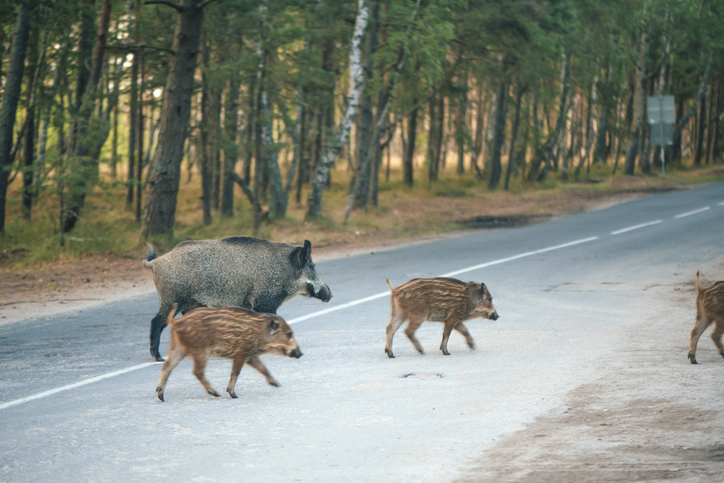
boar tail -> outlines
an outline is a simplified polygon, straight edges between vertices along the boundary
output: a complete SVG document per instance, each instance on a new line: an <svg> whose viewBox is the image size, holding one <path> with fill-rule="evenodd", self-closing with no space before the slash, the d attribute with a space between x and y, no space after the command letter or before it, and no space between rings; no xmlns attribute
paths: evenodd
<svg viewBox="0 0 724 483"><path fill-rule="evenodd" d="M701 292L701 289L699 275L700 275L698 270L696 276L696 286L697 294Z"/></svg>
<svg viewBox="0 0 724 483"><path fill-rule="evenodd" d="M158 255L156 248L149 242L147 245L147 253L142 263L145 268L153 268L150 262L156 259Z"/></svg>
<svg viewBox="0 0 724 483"><path fill-rule="evenodd" d="M167 318L167 324L169 327L173 327L174 323L174 318L177 312L178 306L177 302L176 304L175 302Z"/></svg>
<svg viewBox="0 0 724 483"><path fill-rule="evenodd" d="M388 277L386 280L392 294L393 296L395 292L395 289L391 283Z"/></svg>

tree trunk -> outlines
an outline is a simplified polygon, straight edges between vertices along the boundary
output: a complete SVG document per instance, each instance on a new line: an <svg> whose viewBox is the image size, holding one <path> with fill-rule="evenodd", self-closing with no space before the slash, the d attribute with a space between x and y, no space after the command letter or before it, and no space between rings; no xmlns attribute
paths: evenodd
<svg viewBox="0 0 724 483"><path fill-rule="evenodd" d="M570 87L570 61L571 55L568 51L563 57L561 92L561 97L559 107L559 113L554 132L542 148L539 159L533 161L539 165L543 163L543 168L538 177L539 182L545 182L549 170L554 148L557 144L560 137L563 131L567 111L570 105L568 101L568 94Z"/></svg>
<svg viewBox="0 0 724 483"><path fill-rule="evenodd" d="M444 96L441 92L437 96L430 97L429 104L430 128L428 139L428 179L429 183L433 183L438 180L444 130Z"/></svg>
<svg viewBox="0 0 724 483"><path fill-rule="evenodd" d="M144 166L143 161L144 127L144 102L145 80L145 53L141 50L138 54L140 58L140 83L138 95L138 109L137 132L135 135L137 136L137 157L135 183L136 187L136 222L140 223L142 216L142 200L143 190L142 175Z"/></svg>
<svg viewBox="0 0 724 483"><path fill-rule="evenodd" d="M630 133L624 167L624 173L629 176L634 174L636 158L641 154L645 115L644 111L646 104L646 87L647 79L646 58L648 54L649 40L649 31L642 33L640 52L637 64L637 70L639 74L636 86L636 96L635 121Z"/></svg>
<svg viewBox="0 0 724 483"><path fill-rule="evenodd" d="M403 162L403 180L405 185L411 188L414 183L414 156L416 144L417 124L418 110L415 110L410 116L408 120L407 131L407 148L405 151L405 158ZM417 99L413 99L414 104Z"/></svg>
<svg viewBox="0 0 724 483"><path fill-rule="evenodd" d="M488 185L491 190L497 188L499 182L502 174L501 157L501 153L504 141L507 112L507 105L508 83L506 78L501 83L500 89L497 98L495 127L490 166L490 176Z"/></svg>
<svg viewBox="0 0 724 483"><path fill-rule="evenodd" d="M212 178L212 187L211 204L214 209L220 209L221 189L221 177L222 173L221 164L220 134L221 128L221 113L222 91L217 82L210 82L211 106L211 119L213 126L210 133L210 154Z"/></svg>
<svg viewBox="0 0 724 483"><path fill-rule="evenodd" d="M212 174L210 155L211 149L209 142L209 121L211 106L211 99L208 70L209 66L209 49L208 42L204 40L202 48L202 66L203 64L202 79L201 113L200 130L200 142L198 148L200 153L202 196L201 194L203 223L207 226L212 223L211 208Z"/></svg>
<svg viewBox="0 0 724 483"><path fill-rule="evenodd" d="M369 173L371 168L374 179L372 185L375 189L373 198L375 207L377 204L377 194L376 190L377 184L378 170L380 159L380 141L383 128L388 117L389 108L402 70L406 61L407 55L407 47L420 4L420 0L417 0L412 16L408 25L406 38L398 54L395 69L390 75L384 89L380 92L378 100L377 120L370 141L371 147L360 150L362 156L360 161L361 167L361 173ZM363 182L356 184L350 197L345 214L345 223L347 222L355 195L355 191L366 189Z"/></svg>
<svg viewBox="0 0 724 483"><path fill-rule="evenodd" d="M580 173L583 166L589 157L592 143L593 141L593 126L592 126L594 114L594 106L596 105L597 97L598 69L598 60L596 66L596 72L591 88L591 93L589 101L589 107L588 126L584 156L580 160L576 167L574 176L576 181L580 181ZM605 111L605 108L601 109Z"/></svg>
<svg viewBox="0 0 724 483"><path fill-rule="evenodd" d="M173 233L180 177L180 169L184 152L183 148L187 132L197 59L204 11L199 6L205 0L184 0L178 11L173 47L174 55L171 57L164 95L158 144L154 156L153 172L149 174L148 194L144 208L144 216L141 234L144 239L154 235L165 235L169 236Z"/></svg>
<svg viewBox="0 0 724 483"><path fill-rule="evenodd" d="M140 60L140 56L137 50L133 56L131 70L129 112L128 158L127 184L126 203L127 208L133 205L135 189L140 189L140 187L135 187L134 178L135 180L135 157L136 149L138 113L138 80ZM142 161L138 160L139 164Z"/></svg>
<svg viewBox="0 0 724 483"><path fill-rule="evenodd" d="M97 177L98 167L98 159L92 155L100 149L98 136L91 128L91 119L94 114L97 88L100 82L104 61L112 4L112 0L105 0L101 10L97 36L92 55L92 64L86 80L86 73L84 69L79 69L76 93L76 113L72 133L73 139L72 143L73 149L70 153L70 176L68 180L68 196L65 211L62 215L61 232L68 233L73 229L79 217L91 185ZM82 11L82 23L79 44L80 61L85 62L83 55L87 38L85 32L92 29L93 0ZM79 86L86 86L82 91Z"/></svg>
<svg viewBox="0 0 724 483"><path fill-rule="evenodd" d="M24 219L29 221L31 219L33 196L33 191L32 187L35 156L35 113L36 109L32 100L35 96L33 91L36 87L36 79L38 75L39 66L37 66L39 55L39 32L37 28L33 28L30 37L28 51L28 66L36 72L32 75L27 76L26 91L28 102L26 113L25 127L23 147L22 170L23 185L22 192L21 212Z"/></svg>
<svg viewBox="0 0 724 483"><path fill-rule="evenodd" d="M225 217L232 217L234 213L234 180L232 174L235 170L238 154L238 150L236 140L238 125L238 102L240 85L237 73L233 71L228 83L228 90L225 98L224 119L225 140L224 145L224 177L221 204L221 215Z"/></svg>
<svg viewBox="0 0 724 483"><path fill-rule="evenodd" d="M2 107L0 111L0 234L4 234L6 213L6 203L9 173L11 162L10 158L13 142L13 132L21 88L25 61L25 57L30 28L30 19L34 4L34 0L23 0L19 7L10 54L8 71L5 80L5 87L3 92Z"/></svg>
<svg viewBox="0 0 724 483"><path fill-rule="evenodd" d="M456 173L460 176L464 175L465 170L464 163L464 154L467 137L467 125L466 121L467 111L466 109L468 100L468 72L466 68L461 80L459 104L458 109L458 118L456 128L456 134L458 161L456 171Z"/></svg>
<svg viewBox="0 0 724 483"><path fill-rule="evenodd" d="M315 170L314 178L312 181L308 198L308 207L305 219L320 219L322 215L322 208L323 190L329 175L329 171L335 159L347 141L349 133L359 102L360 95L364 88L364 81L360 57L360 45L367 22L368 12L368 0L358 0L358 13L356 17L354 32L351 40L349 65L350 71L350 78L347 97L347 107L338 127L334 140L326 143L323 156Z"/></svg>
<svg viewBox="0 0 724 483"><path fill-rule="evenodd" d="M515 166L516 157L515 156L515 146L520 120L520 113L522 98L527 86L522 86L519 81L516 90L515 110L514 119L511 131L510 147L508 153L508 163L506 171L506 175L504 185L504 189L508 192L511 174Z"/></svg>
<svg viewBox="0 0 724 483"><path fill-rule="evenodd" d="M372 4L369 34L366 51L366 65L364 69L365 83L366 88L362 97L360 121L358 126L360 130L357 168L350 187L352 204L352 208L363 209L367 207L370 182L370 151L374 149L372 145L373 115L372 95L370 91L374 74L373 55L377 47L378 40L380 0L370 0Z"/></svg>
<svg viewBox="0 0 724 483"><path fill-rule="evenodd" d="M480 182L482 179L482 173L478 165L478 161L479 157L482 153L483 144L485 129L485 113L487 106L484 101L483 92L484 89L481 80L478 80L478 96L476 120L475 138L473 142L473 149L471 157L471 168L475 171L476 177Z"/></svg>
<svg viewBox="0 0 724 483"><path fill-rule="evenodd" d="M610 148L607 142L607 134L609 130L608 124L611 110L610 105L612 101L611 97L612 87L611 82L612 66L609 59L604 83L602 87L599 119L597 125L597 132L596 143L593 156L593 164L602 163L606 165Z"/></svg>
<svg viewBox="0 0 724 483"><path fill-rule="evenodd" d="M704 153L704 143L703 143L706 131L706 122L707 118L706 105L706 90L698 106L699 113L698 126L696 138L696 148L693 165L700 166Z"/></svg>
<svg viewBox="0 0 724 483"><path fill-rule="evenodd" d="M681 138L681 134L689 119L696 111L700 102L704 99L709 82L713 60L713 54L710 54L705 69L700 87L696 97L692 105L686 113L680 116L673 133L673 147L675 153L677 145L679 149L679 158L680 160ZM683 101L679 108L683 110Z"/></svg>

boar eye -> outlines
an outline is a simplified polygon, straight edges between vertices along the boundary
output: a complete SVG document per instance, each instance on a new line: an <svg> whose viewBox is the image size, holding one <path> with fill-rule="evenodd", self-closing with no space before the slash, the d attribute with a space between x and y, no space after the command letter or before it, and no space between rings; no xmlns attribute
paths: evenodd
<svg viewBox="0 0 724 483"><path fill-rule="evenodd" d="M288 332L286 335L288 339L291 339L293 337L293 333L292 332Z"/></svg>

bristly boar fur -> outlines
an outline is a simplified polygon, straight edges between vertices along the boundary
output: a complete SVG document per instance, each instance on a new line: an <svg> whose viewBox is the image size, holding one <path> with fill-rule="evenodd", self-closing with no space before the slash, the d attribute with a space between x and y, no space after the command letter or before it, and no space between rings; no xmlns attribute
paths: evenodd
<svg viewBox="0 0 724 483"><path fill-rule="evenodd" d="M724 346L721 339L724 332L724 281L715 282L702 289L699 277L699 272L697 272L696 281L697 298L696 303L697 312L695 325L690 334L690 346L688 354L688 358L692 364L697 364L696 357L696 349L700 337L709 325L713 322L715 327L711 337L720 354L724 357Z"/></svg>
<svg viewBox="0 0 724 483"><path fill-rule="evenodd" d="M275 313L281 304L297 295L312 297L327 302L333 297L330 289L318 276L311 255L311 243L305 239L304 246L282 243L274 243L261 239L249 237L229 237L215 240L188 241L180 243L171 251L157 258L156 249L149 245L150 251L142 265L153 270L154 280L159 296L159 311L151 322L150 341L150 353L157 360L162 361L159 349L160 336L173 305L177 304L182 314L198 306L239 306L259 312Z"/></svg>
<svg viewBox="0 0 724 483"><path fill-rule="evenodd" d="M447 344L451 332L454 328L465 337L468 345L471 349L475 348L474 341L463 322L475 318L499 319L492 301L492 297L484 283L466 282L451 278L439 277L437 278L414 279L394 288L387 278L387 282L391 291L391 319L386 329L386 341L385 352L390 358L394 358L392 350L393 336L406 319L408 323L405 333L419 353L424 354L423 348L415 336L415 332L424 321L444 322L443 335L440 349L444 355L449 355Z"/></svg>
<svg viewBox="0 0 724 483"><path fill-rule="evenodd" d="M205 376L205 369L209 357L214 356L232 359L232 369L227 391L232 398L237 398L235 387L240 372L245 363L250 365L263 375L271 386L279 386L278 382L269 372L258 356L265 354L277 354L300 359L302 354L291 329L284 319L277 315L261 313L239 307L225 307L221 308L203 307L192 310L177 321L173 320L177 306L174 305L166 321L171 328L170 343L168 357L163 366L159 382L156 390L158 398L163 402L166 383L171 372L187 355L194 359L194 374L209 394L219 396Z"/></svg>

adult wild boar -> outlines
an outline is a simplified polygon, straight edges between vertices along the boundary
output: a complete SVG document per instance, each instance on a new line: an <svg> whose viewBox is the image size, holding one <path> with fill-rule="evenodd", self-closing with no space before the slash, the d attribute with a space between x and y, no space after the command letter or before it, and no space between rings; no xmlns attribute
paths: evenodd
<svg viewBox="0 0 724 483"><path fill-rule="evenodd" d="M176 303L180 312L184 313L198 306L222 307L227 306L238 306L261 312L274 314L283 303L297 295L312 297L328 302L332 296L330 289L319 277L311 257L311 243L306 239L303 247L294 244L274 243L261 239L249 237L228 237L214 240L187 241L180 243L171 251L159 257L153 245L143 262L143 266L153 270L154 280L159 296L159 311L151 321L150 340L150 353L158 362L163 360L159 351L160 335L166 325L167 317Z"/></svg>

